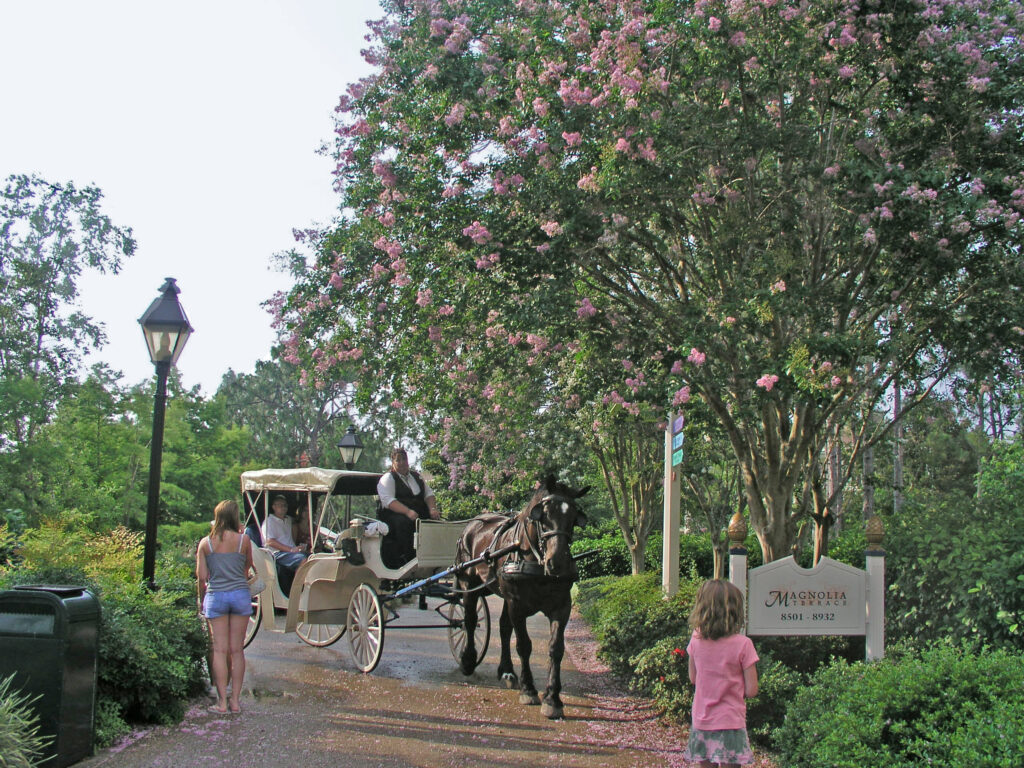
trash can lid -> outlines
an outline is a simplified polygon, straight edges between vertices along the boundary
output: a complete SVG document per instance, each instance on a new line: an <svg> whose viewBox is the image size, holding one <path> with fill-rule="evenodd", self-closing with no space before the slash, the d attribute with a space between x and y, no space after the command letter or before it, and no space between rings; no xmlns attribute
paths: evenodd
<svg viewBox="0 0 1024 768"><path fill-rule="evenodd" d="M55 607L59 614L65 616L67 620L72 622L93 620L99 618L100 610L98 598L86 586L70 585L18 585L11 591L0 593L0 602L7 606L30 604L48 604Z"/></svg>
<svg viewBox="0 0 1024 768"><path fill-rule="evenodd" d="M27 590L44 591L53 593L63 597L77 596L86 591L86 587L70 585L17 585L13 587L16 590Z"/></svg>

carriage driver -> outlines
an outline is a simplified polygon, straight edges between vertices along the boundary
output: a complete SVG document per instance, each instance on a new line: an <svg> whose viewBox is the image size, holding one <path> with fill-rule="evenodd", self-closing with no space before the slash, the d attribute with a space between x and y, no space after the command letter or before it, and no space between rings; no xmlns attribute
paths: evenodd
<svg viewBox="0 0 1024 768"><path fill-rule="evenodd" d="M381 557L384 565L390 568L397 568L416 557L413 543L416 518L439 519L440 515L433 491L419 473L410 470L407 452L402 448L395 448L391 454L391 469L380 477L377 488L380 503L377 517L387 524L389 532L381 544Z"/></svg>

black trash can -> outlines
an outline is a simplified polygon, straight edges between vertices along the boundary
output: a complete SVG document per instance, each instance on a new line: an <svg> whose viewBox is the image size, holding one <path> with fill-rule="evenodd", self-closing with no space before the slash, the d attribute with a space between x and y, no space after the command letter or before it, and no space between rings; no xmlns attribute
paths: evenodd
<svg viewBox="0 0 1024 768"><path fill-rule="evenodd" d="M40 696L31 706L38 715L40 735L52 739L43 755L47 768L67 766L91 755L94 731L100 609L98 600L87 588L76 586L40 586L18 586L14 590L0 592L0 679L14 675L12 687L31 697Z"/></svg>

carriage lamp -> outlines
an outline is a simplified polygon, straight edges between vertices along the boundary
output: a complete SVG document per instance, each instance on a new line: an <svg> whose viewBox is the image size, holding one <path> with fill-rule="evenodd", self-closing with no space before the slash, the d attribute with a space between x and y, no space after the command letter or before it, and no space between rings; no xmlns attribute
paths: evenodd
<svg viewBox="0 0 1024 768"><path fill-rule="evenodd" d="M360 457L363 450L363 445L359 436L356 432L354 425L349 425L346 432L337 445L340 451L343 463L345 464L347 469L352 470Z"/></svg>
<svg viewBox="0 0 1024 768"><path fill-rule="evenodd" d="M161 295L153 301L139 320L147 345L150 357L156 368L157 385L154 403L146 524L144 544L143 577L150 589L155 589L155 556L158 508L167 377L171 366L175 365L185 345L193 330L178 300L179 289L174 278L167 278L160 289Z"/></svg>

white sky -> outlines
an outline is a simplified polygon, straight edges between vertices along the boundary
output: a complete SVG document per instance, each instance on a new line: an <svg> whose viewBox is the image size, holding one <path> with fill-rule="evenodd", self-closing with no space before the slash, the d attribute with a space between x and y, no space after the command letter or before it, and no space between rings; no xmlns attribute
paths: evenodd
<svg viewBox="0 0 1024 768"><path fill-rule="evenodd" d="M289 285L289 277L271 270L270 255L296 246L291 230L332 221L338 203L331 189L333 162L316 151L332 139L334 106L348 85L371 72L358 53L367 46L365 22L382 16L376 0L145 0L0 0L0 180L14 173L36 174L49 181L96 185L104 192L103 209L116 225L132 227L139 248L119 274L83 278L81 309L105 326L109 343L89 361L101 360L125 374L126 385L154 378L138 321L167 276L177 278L182 305L196 330L178 363L185 386L201 385L204 395L212 397L227 369L249 374L257 360L268 358L273 339L269 317L259 304Z"/></svg>

